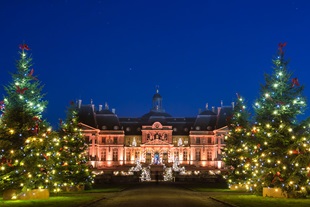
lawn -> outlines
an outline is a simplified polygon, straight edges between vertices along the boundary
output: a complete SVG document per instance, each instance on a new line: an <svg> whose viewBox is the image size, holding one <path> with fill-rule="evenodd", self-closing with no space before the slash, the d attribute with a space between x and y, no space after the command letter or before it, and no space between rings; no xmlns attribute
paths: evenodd
<svg viewBox="0 0 310 207"><path fill-rule="evenodd" d="M228 203L233 204L240 207L262 207L260 206L267 207L276 207L280 206L283 207L309 207L310 205L310 199L297 199L273 198L269 198L260 196L250 195L219 195L217 196L213 196L213 198L215 198L219 200L224 201Z"/></svg>
<svg viewBox="0 0 310 207"><path fill-rule="evenodd" d="M75 207L82 206L86 204L90 203L99 199L104 199L109 193L122 191L121 190L125 187L123 186L117 186L113 185L115 186L108 186L104 187L106 188L89 190L81 192L66 192L55 194L51 193L50 198L46 200L10 200L6 200L0 199L0 207L43 207L41 206L48 207Z"/></svg>
<svg viewBox="0 0 310 207"><path fill-rule="evenodd" d="M286 207L310 207L310 198L304 199L295 199L289 198L291 199L281 198L271 198L259 196L254 195L240 191L232 191L227 188L228 187L222 186L219 188L217 184L195 183L190 183L182 186L186 188L194 191L206 193L213 198L222 201L235 205L239 207L279 207L277 206Z"/></svg>
<svg viewBox="0 0 310 207"><path fill-rule="evenodd" d="M75 195L73 194L69 194L66 196L52 196L47 200L29 200L25 201L17 200L3 201L1 198L0 205L2 207L8 206L11 207L43 207L41 206L48 207L56 207L54 206L60 207L64 206L69 207L74 207L81 206L84 204L90 203L92 201L100 198L104 196L102 194L94 193L90 195L86 193L86 194Z"/></svg>

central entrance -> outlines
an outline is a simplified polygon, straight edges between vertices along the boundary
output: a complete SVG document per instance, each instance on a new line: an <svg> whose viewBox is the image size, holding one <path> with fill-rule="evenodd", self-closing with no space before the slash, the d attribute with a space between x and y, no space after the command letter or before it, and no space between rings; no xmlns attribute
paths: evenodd
<svg viewBox="0 0 310 207"><path fill-rule="evenodd" d="M162 163L160 161L160 157L158 152L155 152L154 157L154 164L158 165L158 164Z"/></svg>

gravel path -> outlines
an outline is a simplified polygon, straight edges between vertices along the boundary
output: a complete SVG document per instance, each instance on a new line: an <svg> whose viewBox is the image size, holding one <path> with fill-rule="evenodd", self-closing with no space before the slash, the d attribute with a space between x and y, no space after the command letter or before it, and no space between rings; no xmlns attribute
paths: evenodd
<svg viewBox="0 0 310 207"><path fill-rule="evenodd" d="M231 206L224 203L219 202L213 199L206 193L201 193L182 188L175 184L171 183L138 183L138 184L123 191L118 193L114 193L104 197L104 199L98 201L86 206L91 207L202 207L206 206L213 207L224 207Z"/></svg>

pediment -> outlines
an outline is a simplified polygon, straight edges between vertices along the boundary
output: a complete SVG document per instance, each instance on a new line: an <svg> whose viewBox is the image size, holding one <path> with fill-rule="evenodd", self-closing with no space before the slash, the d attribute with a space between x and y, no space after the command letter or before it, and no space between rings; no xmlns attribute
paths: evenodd
<svg viewBox="0 0 310 207"><path fill-rule="evenodd" d="M157 139L150 141L145 143L144 145L169 145L169 143L168 142Z"/></svg>
<svg viewBox="0 0 310 207"><path fill-rule="evenodd" d="M95 128L94 128L83 123L79 123L78 126L79 124L80 129L85 130L99 130Z"/></svg>

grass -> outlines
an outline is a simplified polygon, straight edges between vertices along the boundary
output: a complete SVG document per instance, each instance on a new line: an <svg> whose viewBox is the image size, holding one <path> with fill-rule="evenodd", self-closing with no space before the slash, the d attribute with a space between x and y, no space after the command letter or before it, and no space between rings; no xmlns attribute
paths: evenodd
<svg viewBox="0 0 310 207"><path fill-rule="evenodd" d="M310 199L295 199L289 198L291 199L281 198L271 198L259 196L251 195L221 195L217 196L212 196L215 198L222 201L228 202L228 203L236 205L240 207L258 207L262 206L267 207L275 207L279 206L284 207L309 207L310 205Z"/></svg>
<svg viewBox="0 0 310 207"><path fill-rule="evenodd" d="M190 183L182 186L188 189L199 192L211 192L208 195L216 199L235 205L239 207L262 207L260 206L269 207L279 207L277 206L286 207L310 207L310 198L304 199L296 199L288 198L290 199L282 198L271 198L253 195L245 192L239 191L232 191L227 188L228 187L222 186L220 188L218 184L213 185L209 183Z"/></svg>
<svg viewBox="0 0 310 207"><path fill-rule="evenodd" d="M217 188L216 185L212 185L203 183L185 183L183 184L179 184L183 187L197 192L211 192L207 194L207 195L219 200L241 207L258 207L262 206L267 207L275 207L279 206L284 207L306 207L310 206L310 199L296 199L274 198L270 198L243 193L239 191L231 191L223 186L221 188ZM100 188L79 192L64 192L57 194L52 194L48 200L30 200L26 201L16 200L11 200L5 201L0 198L0 207L56 207L75 207L84 205L105 197L109 193L114 192L118 192L127 187L129 187L125 185L107 185L103 186L100 186Z"/></svg>
<svg viewBox="0 0 310 207"><path fill-rule="evenodd" d="M86 204L105 197L105 194L113 192L118 192L125 188L127 186L109 185L103 188L84 191L78 192L66 192L56 193L58 194L52 193L50 194L50 198L45 200L6 200L0 199L0 207L43 207L41 206L48 207L73 207L82 206Z"/></svg>
<svg viewBox="0 0 310 207"><path fill-rule="evenodd" d="M0 204L1 207L9 206L10 207L43 207L41 206L48 207L52 207L56 206L60 207L64 206L69 207L73 207L80 206L84 204L86 204L94 200L98 199L103 196L99 194L96 194L98 195L93 194L90 196L86 194L84 195L76 195L70 194L72 195L64 196L55 196L57 197L52 196L47 200L24 200L26 201L20 200L11 200L5 201L1 199Z"/></svg>

